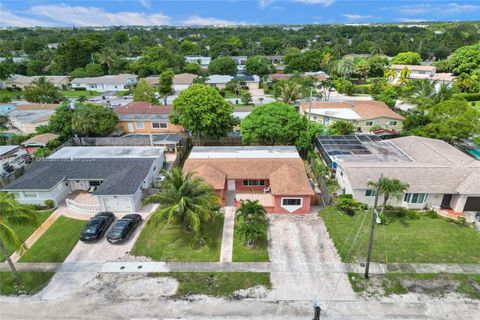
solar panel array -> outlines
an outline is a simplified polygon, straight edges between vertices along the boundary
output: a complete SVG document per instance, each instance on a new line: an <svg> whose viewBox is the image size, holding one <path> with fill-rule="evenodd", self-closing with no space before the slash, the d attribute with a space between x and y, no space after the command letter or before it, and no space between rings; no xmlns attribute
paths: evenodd
<svg viewBox="0 0 480 320"><path fill-rule="evenodd" d="M377 137L375 136L371 138L367 136L344 135L346 136L321 136L317 137L318 140L321 146L328 155L351 154L371 154L371 152L363 146L362 142L373 141L377 141Z"/></svg>

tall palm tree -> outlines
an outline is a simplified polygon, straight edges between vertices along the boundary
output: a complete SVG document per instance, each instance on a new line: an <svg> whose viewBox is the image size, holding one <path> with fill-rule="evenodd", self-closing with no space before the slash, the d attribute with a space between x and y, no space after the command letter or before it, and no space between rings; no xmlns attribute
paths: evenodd
<svg viewBox="0 0 480 320"><path fill-rule="evenodd" d="M111 49L109 48L105 48L97 54L97 59L99 64L102 65L107 66L108 72L110 74L112 66L115 60L116 56L115 52Z"/></svg>
<svg viewBox="0 0 480 320"><path fill-rule="evenodd" d="M98 124L98 120L92 115L92 111L88 108L78 108L78 106L72 116L72 128L73 132L77 133L84 136L88 136L96 131Z"/></svg>
<svg viewBox="0 0 480 320"><path fill-rule="evenodd" d="M383 203L381 211L379 216L382 216L389 200L392 197L399 199L403 196L404 192L409 188L409 184L403 183L397 179L390 179L386 177L382 177L379 182L377 181L369 181L368 184L370 186L375 190L379 187L377 186L380 185L379 192L379 196L382 195L383 197Z"/></svg>
<svg viewBox="0 0 480 320"><path fill-rule="evenodd" d="M392 82L397 78L398 74L398 73L395 69L387 68L384 73L384 77L388 79L391 83Z"/></svg>
<svg viewBox="0 0 480 320"><path fill-rule="evenodd" d="M285 81L279 84L280 88L280 97L283 102L286 103L292 104L303 97L302 90L303 89L301 84L300 84L295 81L289 80L291 81Z"/></svg>
<svg viewBox="0 0 480 320"><path fill-rule="evenodd" d="M320 82L319 89L321 89L322 93L322 97L324 101L329 101L331 93L332 92L334 87L333 82L331 79L325 79L327 80L323 80Z"/></svg>
<svg viewBox="0 0 480 320"><path fill-rule="evenodd" d="M337 74L345 78L349 78L354 72L354 69L355 67L353 62L352 59L344 59L346 58L339 60L336 66L336 70Z"/></svg>
<svg viewBox="0 0 480 320"><path fill-rule="evenodd" d="M147 198L146 203L160 203L159 207L152 215L147 224L155 226L164 223L168 224L172 223L181 224L186 231L191 231L198 235L202 235L202 226L205 222L212 221L215 216L215 212L220 203L220 198L215 192L211 186L202 179L194 176L191 172L184 175L181 168L177 167L170 172L165 173L165 179L162 184L162 190L159 192Z"/></svg>
<svg viewBox="0 0 480 320"><path fill-rule="evenodd" d="M263 224L257 221L253 221L249 223L243 223L239 226L237 230L239 233L245 240L247 246L254 246L258 240L266 236L266 232Z"/></svg>
<svg viewBox="0 0 480 320"><path fill-rule="evenodd" d="M401 70L400 75L400 76L397 82L398 85L400 86L404 86L408 84L410 75L411 75L411 72L408 67L405 67Z"/></svg>
<svg viewBox="0 0 480 320"><path fill-rule="evenodd" d="M22 205L17 202L12 194L4 193L0 193L0 251L7 261L15 280L16 284L20 285L20 277L5 247L4 242L15 248L19 248L21 250L25 249L23 241L13 227L16 226L38 226L38 219L35 211L31 206Z"/></svg>

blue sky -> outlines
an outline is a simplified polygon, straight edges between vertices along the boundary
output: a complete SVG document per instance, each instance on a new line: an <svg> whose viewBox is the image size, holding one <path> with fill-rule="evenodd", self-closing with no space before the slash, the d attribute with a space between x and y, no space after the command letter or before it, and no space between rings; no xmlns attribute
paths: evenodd
<svg viewBox="0 0 480 320"><path fill-rule="evenodd" d="M122 25L212 25L251 24L301 24L326 23L406 22L460 20L480 20L480 0L469 1L433 0L323 0L211 0L207 1L193 0L93 0L84 1L74 0L0 0L0 26L28 27L33 26L99 26Z"/></svg>

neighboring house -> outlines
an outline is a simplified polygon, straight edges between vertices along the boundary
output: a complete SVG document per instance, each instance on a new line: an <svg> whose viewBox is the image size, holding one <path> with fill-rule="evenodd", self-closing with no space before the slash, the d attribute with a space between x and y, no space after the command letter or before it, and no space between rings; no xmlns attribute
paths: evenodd
<svg viewBox="0 0 480 320"><path fill-rule="evenodd" d="M142 134L149 133L173 133L184 132L183 127L169 123L169 115L173 110L172 106L156 105L148 102L136 101L137 102L132 102L123 106L116 107L114 111L117 115L119 119L117 126L117 128L121 128L125 133L138 133Z"/></svg>
<svg viewBox="0 0 480 320"><path fill-rule="evenodd" d="M413 209L448 209L464 213L480 211L480 162L445 142L441 140L412 136L383 140L371 135L360 135L356 136L319 136L316 143L317 148L328 165L336 170L336 177L343 193L350 194L357 200L372 206L374 202L375 192L368 182L378 180L381 174L385 177L398 180L409 185L408 189L398 200L394 197L389 201L390 205Z"/></svg>
<svg viewBox="0 0 480 320"><path fill-rule="evenodd" d="M237 67L237 71L241 72L245 71L246 67L246 62L248 58L247 56L230 56L231 59L236 63Z"/></svg>
<svg viewBox="0 0 480 320"><path fill-rule="evenodd" d="M289 146L244 146L240 147L194 147L185 163L184 168L185 173L192 172L197 176L202 178L213 187L225 201L229 192L234 194L235 206L244 200L257 200L265 207L268 212L279 213L310 213L311 200L314 194L306 173L303 161L300 157L295 147Z"/></svg>
<svg viewBox="0 0 480 320"><path fill-rule="evenodd" d="M32 77L21 75L14 75L5 81L6 88L19 89L23 89L27 86L31 85L33 81L41 77L45 77L47 81L51 82L57 87L61 89L66 88L70 82L70 78L67 76L30 76Z"/></svg>
<svg viewBox="0 0 480 320"><path fill-rule="evenodd" d="M188 88L198 76L199 75L188 73L184 73L180 74L176 74L173 79L173 90L176 92L180 92Z"/></svg>
<svg viewBox="0 0 480 320"><path fill-rule="evenodd" d="M260 79L260 77L256 75L237 75L239 76L235 76L234 79L239 79L245 82L249 90L252 90L259 89Z"/></svg>
<svg viewBox="0 0 480 320"><path fill-rule="evenodd" d="M187 63L193 63L191 62L198 63L201 67L203 69L208 69L208 67L212 59L210 58L212 57L198 56L187 56L186 55L185 60Z"/></svg>
<svg viewBox="0 0 480 320"><path fill-rule="evenodd" d="M155 87L158 85L159 81L159 75L157 74L155 75L150 75L144 78L143 79L150 84Z"/></svg>
<svg viewBox="0 0 480 320"><path fill-rule="evenodd" d="M250 114L253 109L254 108L250 108L246 107L244 108L235 108L232 114L233 116L238 118L241 122L244 119ZM240 124L232 128L232 132L239 134L240 134Z"/></svg>
<svg viewBox="0 0 480 320"><path fill-rule="evenodd" d="M390 82L397 83L400 78L401 72L406 68L410 71L410 75L407 79L414 80L427 80L434 81L437 83L436 87L437 91L441 83L446 83L444 84L450 85L454 82L455 78L452 73L436 73L436 66L412 65L393 65L389 67L398 74L394 78L390 78Z"/></svg>
<svg viewBox="0 0 480 320"><path fill-rule="evenodd" d="M58 134L50 133L43 133L45 134L40 134L33 137L21 143L21 146L30 154L34 153L38 148L42 147L46 147L49 142L57 139L60 137Z"/></svg>
<svg viewBox="0 0 480 320"><path fill-rule="evenodd" d="M24 166L32 160L25 151L18 145L4 145L0 147L0 177L10 176L15 170Z"/></svg>
<svg viewBox="0 0 480 320"><path fill-rule="evenodd" d="M117 75L108 75L97 77L74 78L71 82L72 89L82 89L100 92L117 91L127 91L129 87L137 82L137 76L133 74L121 74Z"/></svg>
<svg viewBox="0 0 480 320"><path fill-rule="evenodd" d="M28 134L34 133L37 127L41 125L47 125L49 119L53 114L55 110L60 104L27 104L25 105L17 105L16 108L9 113L9 118L12 125L23 133Z"/></svg>
<svg viewBox="0 0 480 320"><path fill-rule="evenodd" d="M53 200L57 206L65 200L68 207L81 212L109 211L119 213L133 213L141 209L142 190L149 188L163 166L165 161L163 148L143 147L65 147L44 160L36 161L24 175L8 185L2 190L15 194L17 201L23 204L43 205L46 200ZM95 203L80 203L67 198L71 192L85 193L92 196Z"/></svg>
<svg viewBox="0 0 480 320"><path fill-rule="evenodd" d="M326 73L322 71L317 71L319 72L306 72L299 75L302 77L307 77L312 76L316 78L317 82L320 82L326 80L330 78ZM284 80L285 81L290 79L297 75L295 74L289 73L291 74L278 73L274 73L274 74L269 75L268 80L269 82L276 81Z"/></svg>
<svg viewBox="0 0 480 320"><path fill-rule="evenodd" d="M312 121L320 123L327 127L339 120L351 122L356 126L358 132L367 133L378 127L391 130L398 131L402 129L404 117L398 114L388 107L384 102L378 101L347 101L343 102L305 102L300 105L300 113L306 115Z"/></svg>
<svg viewBox="0 0 480 320"><path fill-rule="evenodd" d="M224 89L226 88L226 84L233 80L235 78L229 75L212 75L208 77L205 83L210 86L215 87L218 89Z"/></svg>

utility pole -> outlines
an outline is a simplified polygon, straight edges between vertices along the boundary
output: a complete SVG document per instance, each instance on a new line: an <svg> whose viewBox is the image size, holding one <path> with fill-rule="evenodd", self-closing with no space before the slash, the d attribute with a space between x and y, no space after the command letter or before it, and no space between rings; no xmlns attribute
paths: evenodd
<svg viewBox="0 0 480 320"><path fill-rule="evenodd" d="M368 248L367 258L365 270L365 278L368 279L369 277L369 271L371 256L372 249L373 245L374 233L374 229L376 222L377 212L378 198L379 200L380 184L383 176L383 172L378 180L377 187L375 197L373 212L371 221L370 234Z"/></svg>
<svg viewBox="0 0 480 320"><path fill-rule="evenodd" d="M315 301L314 306L314 316L313 320L320 320L321 312L321 308Z"/></svg>

